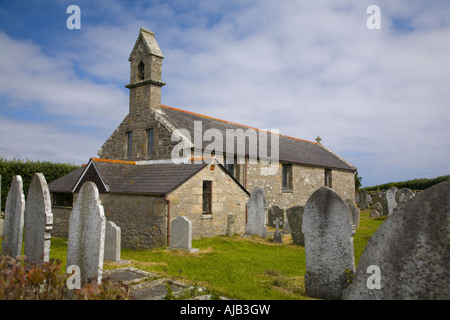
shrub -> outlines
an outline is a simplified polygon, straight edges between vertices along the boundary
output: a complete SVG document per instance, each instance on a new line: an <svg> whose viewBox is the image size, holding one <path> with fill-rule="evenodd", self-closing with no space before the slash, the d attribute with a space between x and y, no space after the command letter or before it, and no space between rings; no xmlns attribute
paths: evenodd
<svg viewBox="0 0 450 320"><path fill-rule="evenodd" d="M70 290L66 284L69 275L60 273L62 263L58 260L52 259L48 262L44 262L41 267L27 261L25 257L14 259L8 256L2 256L0 262L0 300L126 300L129 296L129 288L120 284L115 284L108 280L103 280L99 286L96 282L89 282L83 285L80 289Z"/></svg>
<svg viewBox="0 0 450 320"><path fill-rule="evenodd" d="M6 199L10 186L12 180L15 175L21 175L23 182L24 194L27 195L28 189L34 174L37 172L41 173L45 176L47 183L49 183L81 167L72 164L52 163L47 161L41 162L40 161L34 162L29 160L25 161L19 160L7 160L1 157L0 158L1 193L1 206L0 211L5 211Z"/></svg>

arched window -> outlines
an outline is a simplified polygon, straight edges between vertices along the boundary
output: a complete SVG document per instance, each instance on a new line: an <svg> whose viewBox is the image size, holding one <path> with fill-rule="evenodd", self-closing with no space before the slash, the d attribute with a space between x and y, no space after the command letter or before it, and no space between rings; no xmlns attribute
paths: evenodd
<svg viewBox="0 0 450 320"><path fill-rule="evenodd" d="M145 65L141 60L138 66L138 80L144 80L145 72Z"/></svg>

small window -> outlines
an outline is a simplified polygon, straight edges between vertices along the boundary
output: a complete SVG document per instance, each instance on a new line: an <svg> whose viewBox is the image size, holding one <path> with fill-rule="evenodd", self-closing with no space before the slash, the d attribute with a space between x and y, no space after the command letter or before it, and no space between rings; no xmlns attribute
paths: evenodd
<svg viewBox="0 0 450 320"><path fill-rule="evenodd" d="M139 82L140 80L144 80L145 76L145 65L141 60L138 66L138 78Z"/></svg>
<svg viewBox="0 0 450 320"><path fill-rule="evenodd" d="M52 193L52 206L58 207L72 207L73 205L73 194L71 193Z"/></svg>
<svg viewBox="0 0 450 320"><path fill-rule="evenodd" d="M202 213L205 214L211 214L212 200L212 181L203 181L203 196Z"/></svg>
<svg viewBox="0 0 450 320"><path fill-rule="evenodd" d="M292 191L292 164L282 164L282 191Z"/></svg>
<svg viewBox="0 0 450 320"><path fill-rule="evenodd" d="M332 170L330 169L325 169L324 172L324 185L330 188L332 188Z"/></svg>
<svg viewBox="0 0 450 320"><path fill-rule="evenodd" d="M153 154L153 150L154 134L154 130L152 129L147 129L147 156L152 156Z"/></svg>
<svg viewBox="0 0 450 320"><path fill-rule="evenodd" d="M132 143L133 135L132 131L128 131L130 132L126 132L126 139L127 143L126 148L126 152L127 158L131 158L132 156Z"/></svg>

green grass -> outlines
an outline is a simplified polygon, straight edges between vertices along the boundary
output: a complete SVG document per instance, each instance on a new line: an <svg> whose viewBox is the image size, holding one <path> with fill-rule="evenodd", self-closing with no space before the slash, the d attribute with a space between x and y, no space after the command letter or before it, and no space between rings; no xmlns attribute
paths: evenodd
<svg viewBox="0 0 450 320"><path fill-rule="evenodd" d="M209 291L232 298L246 300L259 300L270 299L277 300L300 299L308 299L304 292L304 275L306 271L304 247L293 244L289 234L283 238L284 244L273 243L270 239L253 236L246 238L240 236L228 237L223 236L193 240L192 247L200 249L198 253L191 254L180 250L168 250L161 248L139 251L122 249L121 258L130 261L130 265L120 265L116 263L105 263L103 268L107 269L131 266L172 278L206 287ZM360 225L354 237L355 259L357 263L370 237L384 220L384 218L370 219L368 210L361 212ZM67 239L52 238L51 251L51 258L62 260L65 269L67 246Z"/></svg>

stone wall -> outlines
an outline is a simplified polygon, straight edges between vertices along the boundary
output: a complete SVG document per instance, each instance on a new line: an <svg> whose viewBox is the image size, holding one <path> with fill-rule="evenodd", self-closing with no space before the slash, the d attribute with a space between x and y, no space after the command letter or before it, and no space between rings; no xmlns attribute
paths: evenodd
<svg viewBox="0 0 450 320"><path fill-rule="evenodd" d="M282 191L282 165L280 162L278 172L274 175L270 175L264 176L260 174L260 164L249 164L247 171L247 189L250 193L257 187L263 189L268 206L272 206L276 205L283 209L287 209L296 205L304 206L309 198L316 190L324 185L325 177L324 168L308 166L304 166L295 164L292 165L292 191ZM355 200L354 187L354 174L350 171L332 169L332 189L338 193L344 199L348 199Z"/></svg>
<svg viewBox="0 0 450 320"><path fill-rule="evenodd" d="M146 249L163 246L167 245L167 203L162 196L137 195L117 194L100 194L100 199L103 206L107 221L111 221L121 228L121 240L123 248L136 249ZM72 207L53 207L54 222L52 236L59 237L68 238L68 229ZM74 204L76 200L77 194L74 194Z"/></svg>
<svg viewBox="0 0 450 320"><path fill-rule="evenodd" d="M133 113L128 114L119 126L104 144L98 153L101 158L110 159L135 160L149 160L170 159L172 148L179 142L171 142L171 131L162 123L155 118L155 111L149 109ZM128 159L126 150L127 140L126 132L133 131L132 148L132 156ZM147 129L153 129L153 147L152 156L147 156L147 148L148 144Z"/></svg>
<svg viewBox="0 0 450 320"><path fill-rule="evenodd" d="M245 231L246 205L249 195L241 188L217 165L210 164L203 169L193 177L182 185L168 196L171 208L170 219L174 219L179 216L184 216L192 222L192 230L193 238L209 237L226 234L227 226L227 216L230 212L236 214L235 225L237 234L243 234ZM208 215L202 214L202 206L203 180L212 181L212 214Z"/></svg>

